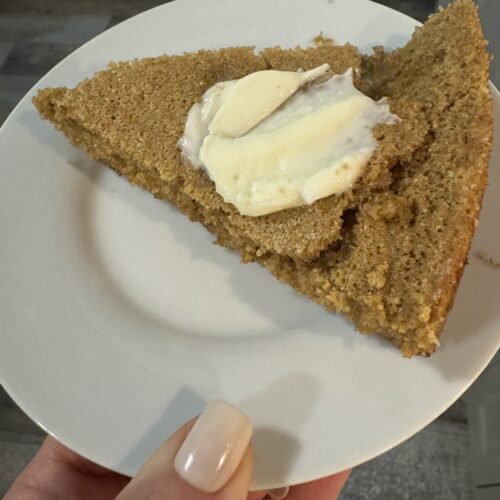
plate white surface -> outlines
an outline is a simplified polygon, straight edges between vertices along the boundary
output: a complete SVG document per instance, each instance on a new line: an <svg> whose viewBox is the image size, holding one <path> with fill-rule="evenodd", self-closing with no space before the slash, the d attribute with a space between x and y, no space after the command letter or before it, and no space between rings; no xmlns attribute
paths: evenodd
<svg viewBox="0 0 500 500"><path fill-rule="evenodd" d="M306 481L356 465L403 441L435 418L471 384L494 354L500 344L500 272L476 258L481 250L500 260L497 215L500 211L500 146L497 132L490 182L469 263L438 351L431 359L403 359L398 351L378 338L358 335L350 324L293 292L257 265L240 265L238 256L211 244L212 236L165 204L136 188L70 146L62 135L38 117L30 102L34 89L21 102L0 131L0 307L1 327L0 372L2 384L28 414L65 444L100 464L131 475L167 435L217 397L239 405L254 421L256 466L253 487L262 488ZM367 52L372 45L399 46L408 38L417 22L368 0L285 0L219 1L179 0L135 17L94 39L67 58L38 83L35 88L75 84L113 60L245 44L294 46L308 45L321 30L341 44L349 40ZM499 97L495 90L495 120L500 131Z"/></svg>

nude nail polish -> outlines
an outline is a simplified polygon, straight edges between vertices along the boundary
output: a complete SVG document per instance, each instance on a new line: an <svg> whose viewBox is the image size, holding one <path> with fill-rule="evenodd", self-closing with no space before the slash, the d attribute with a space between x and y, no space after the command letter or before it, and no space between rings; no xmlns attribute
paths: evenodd
<svg viewBox="0 0 500 500"><path fill-rule="evenodd" d="M231 477L240 463L247 448L252 434L252 425L249 419L237 408L221 400L215 400L210 402L198 418L175 457L175 468L177 472L185 481L201 491L212 492L219 490Z"/></svg>

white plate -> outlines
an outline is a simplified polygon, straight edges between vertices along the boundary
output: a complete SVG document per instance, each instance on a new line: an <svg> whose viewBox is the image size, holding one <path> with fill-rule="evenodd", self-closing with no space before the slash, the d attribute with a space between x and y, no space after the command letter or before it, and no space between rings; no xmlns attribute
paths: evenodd
<svg viewBox="0 0 500 500"><path fill-rule="evenodd" d="M62 135L40 119L31 104L32 90L12 113L0 132L0 249L1 381L11 395L32 418L64 443L95 462L131 475L160 442L213 398L222 398L239 406L254 420L256 465L254 489L312 480L363 462L406 439L434 419L470 385L498 349L500 336L500 273L475 257L478 249L500 259L497 215L500 211L499 142L497 138L490 184L470 260L438 352L429 359L404 359L397 350L381 340L356 334L351 325L280 284L258 265L241 265L237 255L211 244L212 236L199 225L193 224L166 203L159 202L71 147ZM341 43L351 41L365 50L378 43L393 47L406 41L417 22L368 0L268 0L236 1L181 0L153 9L118 26L81 47L42 79L35 87L73 85L112 60L244 44L293 46L309 44L320 31ZM495 91L497 124L500 120L498 95Z"/></svg>

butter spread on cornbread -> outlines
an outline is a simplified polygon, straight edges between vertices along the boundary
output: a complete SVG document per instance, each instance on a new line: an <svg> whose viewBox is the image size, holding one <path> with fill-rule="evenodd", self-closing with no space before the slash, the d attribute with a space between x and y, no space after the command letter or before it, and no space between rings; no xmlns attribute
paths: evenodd
<svg viewBox="0 0 500 500"><path fill-rule="evenodd" d="M290 208L312 203L327 196L340 194L350 189L364 170L377 145L373 132L374 126L381 123L392 124L399 119L390 112L386 99L375 101L354 88L351 69L340 75L334 75L322 83L306 85L329 71L329 64L324 64L307 72L267 70L252 73L238 80L219 82L205 92L201 101L194 104L188 114L183 136L180 143L184 156L196 166L203 166L215 184L217 192L229 203L233 204L242 215L259 216Z"/></svg>

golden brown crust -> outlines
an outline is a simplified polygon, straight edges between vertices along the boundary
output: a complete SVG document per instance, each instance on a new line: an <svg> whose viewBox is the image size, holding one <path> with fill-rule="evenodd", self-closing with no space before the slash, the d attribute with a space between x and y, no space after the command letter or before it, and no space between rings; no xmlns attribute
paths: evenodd
<svg viewBox="0 0 500 500"><path fill-rule="evenodd" d="M327 308L347 315L363 333L381 333L407 356L432 354L454 297L477 220L485 186L492 139L491 99L488 87L488 58L475 6L471 0L460 0L429 20L405 47L387 55L380 49L362 60L354 47L323 44L316 48L285 50L273 47L255 55L252 48L234 48L116 64L73 89L43 89L34 101L42 116L51 120L75 144L158 197L170 200L193 220L199 221L216 234L218 243L240 251L243 261L257 260L279 278ZM234 78L268 67L283 69L310 68L328 61L337 73L350 66L363 67L363 76L357 83L369 96L389 96L391 108L404 119L396 126L379 126L376 132L380 145L364 175L351 191L339 197L329 197L309 207L287 210L259 218L243 217L231 206L224 203L205 174L182 163L176 144L181 135L187 110L214 82Z"/></svg>
<svg viewBox="0 0 500 500"><path fill-rule="evenodd" d="M367 66L371 67L372 91L395 96L404 95L421 103L431 127L433 141L428 150L428 158L419 164L413 175L424 175L433 185L426 199L419 200L423 206L436 211L426 216L421 225L427 229L426 238L441 243L434 248L426 249L427 275L436 274L436 279L423 292L429 295L434 287L436 297L431 305L429 322L426 328L429 333L439 336L453 301L477 223L483 195L487 182L487 171L492 144L493 123L491 110L492 104L488 81L489 59L475 4L470 0L458 0L450 7L431 17L424 27L417 30L410 43L386 57L380 50ZM441 262L442 273L431 273L434 262ZM414 190L417 182L408 181L407 191ZM444 200L438 208L433 207L439 196ZM454 168L443 169L443 164Z"/></svg>

